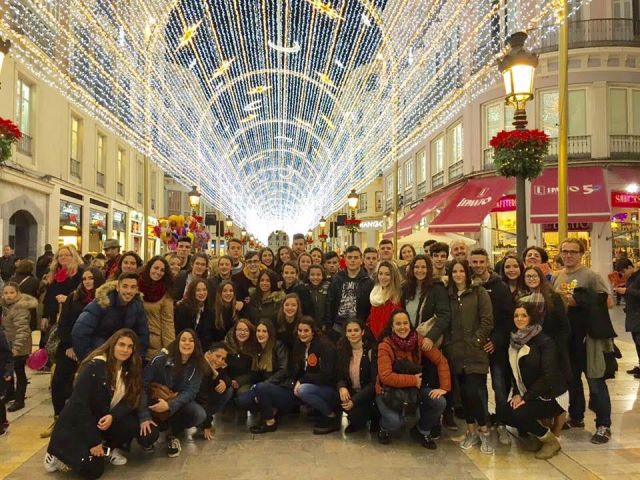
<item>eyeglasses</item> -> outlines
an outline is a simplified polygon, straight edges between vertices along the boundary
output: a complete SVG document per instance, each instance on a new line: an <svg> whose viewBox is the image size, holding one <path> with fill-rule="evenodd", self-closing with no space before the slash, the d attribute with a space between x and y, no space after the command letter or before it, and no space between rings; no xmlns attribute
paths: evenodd
<svg viewBox="0 0 640 480"><path fill-rule="evenodd" d="M256 264L260 263L260 260L258 259L255 259L251 260L247 260L246 263L249 264Z"/></svg>
<svg viewBox="0 0 640 480"><path fill-rule="evenodd" d="M236 332L241 333L249 333L249 329L242 329L238 328L237 330L236 328Z"/></svg>
<svg viewBox="0 0 640 480"><path fill-rule="evenodd" d="M581 253L580 251L572 250L566 250L562 249L560 253L564 255L577 255Z"/></svg>
<svg viewBox="0 0 640 480"><path fill-rule="evenodd" d="M538 275L534 274L532 275L526 275L523 277L527 280L537 280L539 279Z"/></svg>

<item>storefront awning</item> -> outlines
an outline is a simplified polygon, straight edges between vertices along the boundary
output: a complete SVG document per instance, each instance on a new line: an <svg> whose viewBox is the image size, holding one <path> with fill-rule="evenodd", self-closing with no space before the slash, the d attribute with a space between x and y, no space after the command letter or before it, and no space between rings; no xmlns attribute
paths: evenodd
<svg viewBox="0 0 640 480"><path fill-rule="evenodd" d="M582 223L605 222L610 221L611 215L603 167L570 167L568 171L568 221L574 223ZM556 168L546 168L541 176L533 181L531 187L531 213L530 217L532 223L556 223L558 219L558 182Z"/></svg>
<svg viewBox="0 0 640 480"><path fill-rule="evenodd" d="M484 219L496 205L499 199L509 190L514 188L515 183L514 178L490 177L473 179L464 185L464 189L459 190L444 209L434 220L429 227L429 232L479 232Z"/></svg>
<svg viewBox="0 0 640 480"><path fill-rule="evenodd" d="M462 188L463 184L454 187L445 189L437 193L426 198L417 206L402 218L398 223L398 236L401 237L411 234L415 224L419 223L422 218L446 202L447 199L451 198ZM391 238L393 235L393 227L385 232L384 238Z"/></svg>

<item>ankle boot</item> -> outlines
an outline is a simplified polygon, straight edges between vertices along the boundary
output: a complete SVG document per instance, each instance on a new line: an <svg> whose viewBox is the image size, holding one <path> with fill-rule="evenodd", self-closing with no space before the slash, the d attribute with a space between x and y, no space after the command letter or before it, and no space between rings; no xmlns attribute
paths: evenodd
<svg viewBox="0 0 640 480"><path fill-rule="evenodd" d="M542 444L542 448L534 455L538 459L547 459L551 458L555 455L561 450L561 446L556 437L551 430L547 430L544 436L538 438Z"/></svg>

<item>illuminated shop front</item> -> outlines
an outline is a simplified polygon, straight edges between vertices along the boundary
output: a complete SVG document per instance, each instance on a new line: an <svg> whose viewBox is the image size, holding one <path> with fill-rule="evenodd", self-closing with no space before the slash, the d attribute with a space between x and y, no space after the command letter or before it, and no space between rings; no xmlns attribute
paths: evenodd
<svg viewBox="0 0 640 480"><path fill-rule="evenodd" d="M130 216L131 221L130 226L131 240L130 246L132 247L129 249L135 251L138 255L142 255L143 224L144 220L144 216L142 213L135 211L131 211Z"/></svg>
<svg viewBox="0 0 640 480"><path fill-rule="evenodd" d="M126 245L126 212L119 210L115 209L113 210L112 231L112 238L117 239L121 246L121 250L123 251L127 250Z"/></svg>
<svg viewBox="0 0 640 480"><path fill-rule="evenodd" d="M107 223L108 213L98 210L90 209L89 218L89 253L97 254L103 251L103 246L107 233Z"/></svg>
<svg viewBox="0 0 640 480"><path fill-rule="evenodd" d="M68 201L62 200L60 204L59 215L59 227L58 246L65 245L74 245L80 253L82 246L82 206Z"/></svg>

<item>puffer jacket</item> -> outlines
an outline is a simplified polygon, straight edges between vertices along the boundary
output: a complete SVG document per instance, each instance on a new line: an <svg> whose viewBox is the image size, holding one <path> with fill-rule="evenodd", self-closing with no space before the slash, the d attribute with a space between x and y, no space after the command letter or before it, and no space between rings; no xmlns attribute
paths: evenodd
<svg viewBox="0 0 640 480"><path fill-rule="evenodd" d="M0 304L2 307L2 325L4 326L7 339L11 347L12 351L17 352L17 356L21 356L30 355L32 348L32 344L30 322L32 309L36 308L38 304L38 300L29 295L20 293L16 301L11 304L7 304L4 299L0 300Z"/></svg>
<svg viewBox="0 0 640 480"><path fill-rule="evenodd" d="M175 339L174 322L174 306L172 297L167 293L163 298L156 302L151 302L143 301L144 310L149 332L149 346L146 357L149 361L159 353L161 349L166 348Z"/></svg>
<svg viewBox="0 0 640 480"><path fill-rule="evenodd" d="M457 374L463 373L470 374L487 374L489 366L489 354L483 350L488 341L494 326L491 300L488 293L483 287L475 285L465 290L459 297L456 293L450 294L451 320L450 328L445 332L443 350L450 364L452 373Z"/></svg>
<svg viewBox="0 0 640 480"><path fill-rule="evenodd" d="M95 300L90 303L79 316L72 330L72 340L74 350L79 360L87 356L91 351L104 343L113 333L122 328L130 328L137 334L140 346L140 353L144 358L149 342L149 331L145 316L143 304L140 295L136 295L127 305L122 305L116 290L117 281L108 282L97 289Z"/></svg>

